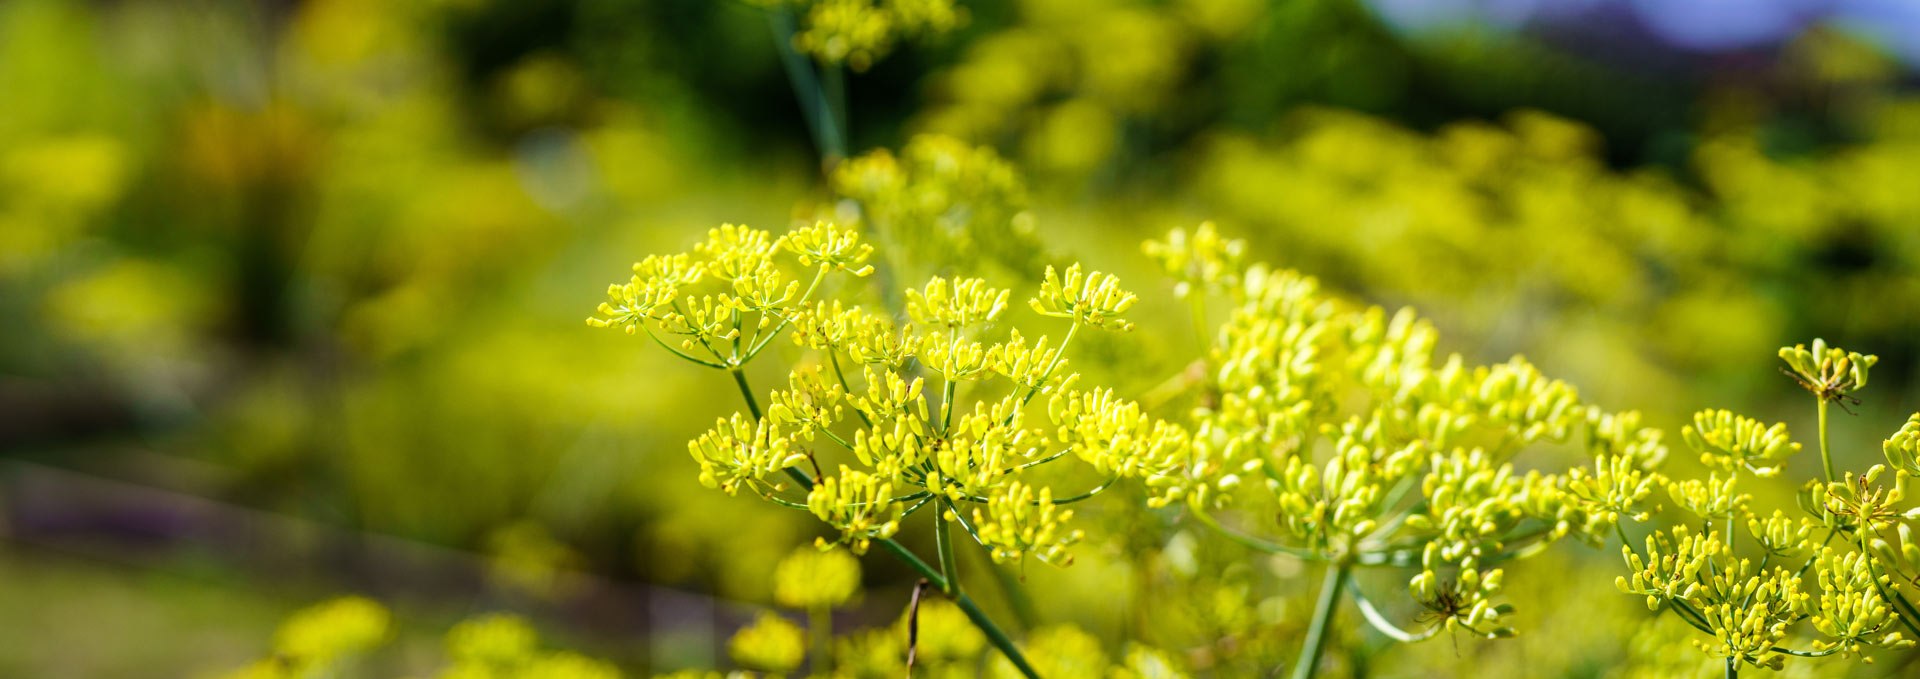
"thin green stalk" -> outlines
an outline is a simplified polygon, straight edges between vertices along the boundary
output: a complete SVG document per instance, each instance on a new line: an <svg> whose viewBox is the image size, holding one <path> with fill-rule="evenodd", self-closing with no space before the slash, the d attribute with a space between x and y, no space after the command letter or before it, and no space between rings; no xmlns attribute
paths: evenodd
<svg viewBox="0 0 1920 679"><path fill-rule="evenodd" d="M1206 321L1206 297L1189 289L1189 309L1199 347L1203 353L1208 349L1211 343L1210 333Z"/></svg>
<svg viewBox="0 0 1920 679"><path fill-rule="evenodd" d="M1827 399L1816 396L1817 404L1818 433L1821 457L1827 483L1833 483L1836 478L1835 468L1830 454L1828 436L1828 403Z"/></svg>
<svg viewBox="0 0 1920 679"><path fill-rule="evenodd" d="M733 377L751 415L757 422L762 416L762 412L741 367L735 366L727 370Z"/></svg>
<svg viewBox="0 0 1920 679"><path fill-rule="evenodd" d="M1030 629L1035 626L1037 618L1033 603L1015 574L1008 569L992 565L989 549L982 545L979 554L987 560L985 570L992 574L1005 602L1013 612L1015 621L1022 629Z"/></svg>
<svg viewBox="0 0 1920 679"><path fill-rule="evenodd" d="M1226 528L1202 508L1190 503L1189 508L1192 515L1217 533L1241 545L1257 551L1274 554L1283 554L1310 561L1322 561L1327 560L1317 553L1304 549L1267 541Z"/></svg>
<svg viewBox="0 0 1920 679"><path fill-rule="evenodd" d="M1726 679L1737 679L1738 673L1738 665L1734 657L1728 656L1725 660L1725 675Z"/></svg>
<svg viewBox="0 0 1920 679"><path fill-rule="evenodd" d="M824 676L831 672L831 659L833 626L830 607L816 605L809 609L809 635L813 643L813 671L815 675Z"/></svg>
<svg viewBox="0 0 1920 679"><path fill-rule="evenodd" d="M956 394L957 385L954 381L943 376L944 385L943 390L941 434L945 437L951 430L955 406L954 402Z"/></svg>
<svg viewBox="0 0 1920 679"><path fill-rule="evenodd" d="M943 590L950 596L958 595L960 589L957 568L957 562L950 534L950 523L946 516L947 511L951 511L951 504L942 498L938 503L938 513L935 523L935 536L937 552L941 565L942 574L946 577L947 585Z"/></svg>
<svg viewBox="0 0 1920 679"><path fill-rule="evenodd" d="M682 351L664 342L642 323L641 328L655 343L681 358L704 366L719 369L725 369L728 367L720 363L698 358Z"/></svg>
<svg viewBox="0 0 1920 679"><path fill-rule="evenodd" d="M845 76L845 66L841 64L821 66L821 76L825 101L836 138L845 141L848 136L849 126Z"/></svg>
<svg viewBox="0 0 1920 679"><path fill-rule="evenodd" d="M1676 599L1671 601L1672 607L1678 617L1701 632L1713 636L1715 633L1710 622L1705 618L1704 614L1695 609L1684 600Z"/></svg>
<svg viewBox="0 0 1920 679"><path fill-rule="evenodd" d="M1439 632L1440 626L1431 627L1421 633L1408 633L1386 618L1371 602L1364 594L1356 582L1352 587L1352 595L1365 620L1371 624L1378 632L1400 643L1414 643L1431 638Z"/></svg>
<svg viewBox="0 0 1920 679"><path fill-rule="evenodd" d="M1310 679L1317 674L1326 643L1332 620L1337 609L1339 599L1349 573L1350 566L1343 562L1328 568L1301 656L1296 664L1293 679Z"/></svg>
<svg viewBox="0 0 1920 679"><path fill-rule="evenodd" d="M797 20L788 4L781 3L770 9L768 14L775 45L815 142L823 157L823 167L829 167L838 160L846 156L844 143L835 124L837 118L810 61L793 47L793 39L797 31Z"/></svg>
<svg viewBox="0 0 1920 679"><path fill-rule="evenodd" d="M978 606L968 595L962 593L953 596L952 600L987 637L990 643L1005 655L1028 679L1038 679L1038 674L1010 638ZM903 546L889 538L877 542L922 575L933 586L945 590L948 582L935 569Z"/></svg>

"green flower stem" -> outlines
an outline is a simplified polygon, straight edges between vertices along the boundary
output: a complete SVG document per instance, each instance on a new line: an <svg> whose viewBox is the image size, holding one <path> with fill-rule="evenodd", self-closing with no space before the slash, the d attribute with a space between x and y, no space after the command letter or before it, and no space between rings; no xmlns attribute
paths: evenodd
<svg viewBox="0 0 1920 679"><path fill-rule="evenodd" d="M1703 614L1695 609L1686 601L1674 598L1671 602L1676 613L1683 620L1703 633L1710 635L1716 635L1712 627Z"/></svg>
<svg viewBox="0 0 1920 679"><path fill-rule="evenodd" d="M719 369L725 369L728 367L720 363L699 358L686 353L662 341L651 329L641 325L642 330L658 345L681 358L707 367Z"/></svg>
<svg viewBox="0 0 1920 679"><path fill-rule="evenodd" d="M1920 620L1920 611L1916 610L1913 604L1908 601L1904 595L1896 590L1886 589L1882 591L1892 594L1891 599L1904 613L1896 616L1911 630L1920 637L1920 627L1916 627L1916 622Z"/></svg>
<svg viewBox="0 0 1920 679"><path fill-rule="evenodd" d="M823 167L828 167L846 156L845 146L836 124L839 116L833 112L831 103L807 58L794 49L793 40L797 32L797 21L790 6L783 2L769 10L769 23L773 33L775 45L815 142L823 157Z"/></svg>
<svg viewBox="0 0 1920 679"><path fill-rule="evenodd" d="M1038 674L1010 638L978 606L968 595L962 593L952 596L953 600L977 627L987 636L990 643L1007 657L1024 676L1030 679L1040 679ZM877 542L917 571L935 587L945 589L947 582L937 571L907 549L891 539L884 539Z"/></svg>
<svg viewBox="0 0 1920 679"><path fill-rule="evenodd" d="M979 630L988 637L989 642L999 651L1028 679L1040 679L1039 675L1009 636L966 594L956 592L951 597ZM875 541L942 591L948 591L949 580L919 557L896 541L889 538L882 538ZM730 370L751 414L758 420L761 411L743 374L737 368ZM803 471L793 466L783 470L797 482L801 490L811 490L816 482Z"/></svg>
<svg viewBox="0 0 1920 679"><path fill-rule="evenodd" d="M1346 562L1328 566L1327 572L1303 649L1292 675L1294 679L1310 679L1317 674L1333 618L1350 569Z"/></svg>
<svg viewBox="0 0 1920 679"><path fill-rule="evenodd" d="M977 530L968 522L963 514L959 512L957 507L950 507L954 512L954 523L958 525L971 537L975 544L980 545L985 548L984 542L980 540ZM989 563L991 563L991 550L990 548L983 552L989 555Z"/></svg>
<svg viewBox="0 0 1920 679"><path fill-rule="evenodd" d="M1016 472L1056 460L1066 455L1070 451L1064 450L1049 455L1043 458L1022 464L1014 468Z"/></svg>
<svg viewBox="0 0 1920 679"><path fill-rule="evenodd" d="M944 385L943 390L941 433L944 436L949 435L951 431L957 385L954 381L943 376Z"/></svg>
<svg viewBox="0 0 1920 679"><path fill-rule="evenodd" d="M945 515L952 510L951 504L943 498L938 501L935 529L935 536L937 552L940 561L942 574L946 579L946 587L942 590L950 596L959 595L960 587L958 577L956 554L952 545L950 530L950 522Z"/></svg>
<svg viewBox="0 0 1920 679"><path fill-rule="evenodd" d="M762 418L762 412L741 367L736 366L728 369L742 395L750 414L757 421ZM811 483L806 485L810 487Z"/></svg>
<svg viewBox="0 0 1920 679"><path fill-rule="evenodd" d="M1816 396L1817 404L1818 435L1822 462L1826 480L1829 484L1836 480L1835 468L1830 453L1828 437L1828 403L1827 399Z"/></svg>
<svg viewBox="0 0 1920 679"><path fill-rule="evenodd" d="M1391 516L1370 534L1370 536L1385 536L1390 534L1400 526L1408 516L1423 508L1426 501L1422 500ZM1390 511L1402 501L1415 485L1415 478L1411 476L1403 479L1393 488L1389 490L1386 500L1377 506Z"/></svg>
<svg viewBox="0 0 1920 679"><path fill-rule="evenodd" d="M1409 633L1387 619L1364 595L1356 582L1351 587L1351 593L1365 620L1383 635L1401 643L1414 643L1432 638L1440 631L1441 626L1434 626L1421 633Z"/></svg>
<svg viewBox="0 0 1920 679"><path fill-rule="evenodd" d="M830 118L828 122L832 126L835 137L845 142L848 136L849 124L849 108L847 104L845 69L843 64L822 65L820 70L824 96Z"/></svg>
<svg viewBox="0 0 1920 679"><path fill-rule="evenodd" d="M1224 527L1213 517L1203 509L1190 503L1190 513L1215 532L1243 546L1265 553L1283 554L1310 561L1325 561L1324 557L1312 551L1262 540Z"/></svg>
<svg viewBox="0 0 1920 679"><path fill-rule="evenodd" d="M1190 289L1188 290L1189 310L1199 347L1203 353L1211 346L1211 333L1206 321L1206 297Z"/></svg>
<svg viewBox="0 0 1920 679"><path fill-rule="evenodd" d="M1737 679L1738 673L1738 665L1734 657L1729 656L1725 658L1725 675L1726 679Z"/></svg>
<svg viewBox="0 0 1920 679"><path fill-rule="evenodd" d="M1087 500L1102 493L1120 480L1119 474L1110 477L1099 485L1083 493L1051 501L1055 505L1071 504ZM959 499L980 504L986 504L990 502L989 498L962 494ZM1035 500L1028 503L1032 506L1042 506L1042 501Z"/></svg>
<svg viewBox="0 0 1920 679"><path fill-rule="evenodd" d="M735 309L731 313L732 336L731 341L732 346L729 363L736 366L744 364L745 360L742 353L742 343L743 335L742 331L743 315L739 309Z"/></svg>
<svg viewBox="0 0 1920 679"><path fill-rule="evenodd" d="M831 670L831 656L833 627L830 607L817 605L809 609L809 635L813 643L813 652L814 656L812 671L817 676L827 675Z"/></svg>

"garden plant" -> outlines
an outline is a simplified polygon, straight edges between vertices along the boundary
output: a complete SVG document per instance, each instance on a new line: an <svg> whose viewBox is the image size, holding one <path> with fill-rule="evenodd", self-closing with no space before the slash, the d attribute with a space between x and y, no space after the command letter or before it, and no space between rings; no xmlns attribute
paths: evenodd
<svg viewBox="0 0 1920 679"><path fill-rule="evenodd" d="M1378 0L666 0L102 3L15 0L0 4L0 290L0 637L0 676L525 679L1404 677L1905 677L1920 672L1920 509L1909 496L1920 469L1920 193L1906 189L1920 170L1920 17L1879 4L1753 0L1745 22L1679 2L1413 3Z"/></svg>

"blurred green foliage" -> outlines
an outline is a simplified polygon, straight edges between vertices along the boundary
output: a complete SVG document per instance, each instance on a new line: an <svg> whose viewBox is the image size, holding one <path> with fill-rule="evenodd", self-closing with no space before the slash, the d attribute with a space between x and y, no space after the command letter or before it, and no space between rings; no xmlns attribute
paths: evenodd
<svg viewBox="0 0 1920 679"><path fill-rule="evenodd" d="M704 492L683 443L736 405L723 380L577 322L603 275L727 220L775 230L828 217L878 233L898 290L968 260L1009 288L1068 253L1143 284L1133 319L1155 331L1086 341L1074 369L1140 397L1184 369L1194 347L1181 301L1145 285L1155 265L1135 250L1145 236L1208 218L1251 240L1248 250L1372 303L1417 305L1469 359L1524 353L1601 404L1645 410L1652 425L1677 429L1689 412L1720 405L1808 430L1791 383L1769 371L1772 348L1820 334L1884 357L1859 425L1836 433L1835 460L1858 471L1915 405L1920 285L1920 104L1898 64L1828 27L1810 31L1755 69L1687 77L1626 70L1566 55L1529 36L1481 28L1411 39L1386 30L1357 0L963 0L948 18L938 2L810 2L927 15L912 41L882 41L847 79L851 158L824 175L761 5L707 0L166 2L122 3L13 0L0 11L0 387L0 458L69 468L362 531L485 554L493 588L527 600L564 600L578 571L682 586L739 600L775 601L767 566L820 534L805 518ZM1019 612L1021 590L1047 598L1047 617L1027 621L1037 660L1151 666L1153 654L1116 643L1126 637L1179 649L1179 664L1236 674L1292 652L1309 610L1287 568L1161 518L1107 511L1081 508L1090 535L1072 572L1034 571L989 604ZM1531 617L1536 642L1438 644L1334 660L1347 670L1409 675L1470 660L1490 673L1655 676L1682 670L1658 649L1673 642L1605 587L1587 593L1515 581L1506 592L1526 610L1596 610L1592 621ZM884 628L905 605L906 571L875 563L856 617ZM259 650L210 644L204 658L168 657L175 674L238 667ZM58 640L80 621L0 613L5 634ZM221 573L269 603L276 575L233 565ZM1544 556L1572 572L1612 573L1613 562L1574 551ZM850 636L837 655L870 657L899 638ZM58 660L6 655L21 674L60 673ZM252 626L280 604L220 602ZM132 638L97 653L157 658ZM124 598L78 599L110 618ZM8 569L65 569L61 561L21 560ZM9 582L59 582L61 574L15 573ZM1805 455L1787 463L1791 477L1812 477ZM953 657L980 658L980 647L960 640Z"/></svg>

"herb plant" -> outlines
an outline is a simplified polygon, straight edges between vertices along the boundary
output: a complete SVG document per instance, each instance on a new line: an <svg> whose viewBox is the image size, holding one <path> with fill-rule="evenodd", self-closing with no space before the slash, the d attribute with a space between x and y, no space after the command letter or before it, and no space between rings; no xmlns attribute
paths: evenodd
<svg viewBox="0 0 1920 679"><path fill-rule="evenodd" d="M959 532L989 549L995 562L1022 562L1028 557L1060 567L1073 562L1068 548L1081 539L1069 505L1094 497L1123 478L1142 478L1163 470L1159 462L1187 444L1183 430L1148 417L1139 406L1106 389L1084 388L1066 366L1065 352L1079 332L1131 330L1124 316L1137 300L1114 277L1074 265L1061 272L1049 267L1028 308L1066 325L1061 339L994 334L1012 295L982 279L937 277L904 293L909 323L853 303L859 290L836 284L871 274L871 248L852 230L823 222L778 236L741 226L722 225L689 253L651 256L635 264L629 282L613 285L589 325L644 335L682 360L729 374L746 407L688 444L704 485L732 494L744 491L777 505L810 512L840 534L834 542L863 554L875 543L913 568L958 605L1013 665L1032 677L1035 673L1008 636L961 590L953 534ZM751 386L744 369L790 328L792 338L817 356L790 369L787 388L762 394ZM1071 455L1106 477L1091 488L1059 490L1034 478L1034 470ZM929 508L937 550L937 567L892 539L906 520ZM795 264L813 273L804 290L789 267Z"/></svg>

